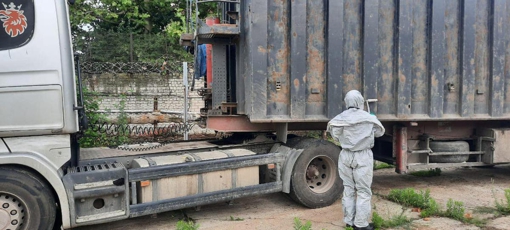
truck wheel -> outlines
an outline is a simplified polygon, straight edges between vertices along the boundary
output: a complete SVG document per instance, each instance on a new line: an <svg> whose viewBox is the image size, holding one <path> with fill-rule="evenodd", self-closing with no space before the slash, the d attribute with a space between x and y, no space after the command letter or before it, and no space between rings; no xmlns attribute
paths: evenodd
<svg viewBox="0 0 510 230"><path fill-rule="evenodd" d="M13 230L17 229L32 230L32 229L49 230L53 228L56 216L56 203L52 193L48 185L37 176L28 171L11 167L0 168L0 230L9 229Z"/></svg>
<svg viewBox="0 0 510 230"><path fill-rule="evenodd" d="M327 141L318 139L302 139L291 147L298 149L305 149L295 163L292 174L291 179L290 195L293 200L309 208L319 208L331 205L343 194L343 184L339 176L338 169L338 160L340 151L339 147Z"/></svg>
<svg viewBox="0 0 510 230"><path fill-rule="evenodd" d="M430 149L435 152L469 152L469 143L465 141L452 141L448 142L432 141L430 144ZM469 159L469 155L465 154L466 155L453 155L447 156L449 155L432 156L431 155L429 159L430 163L461 163L466 161Z"/></svg>

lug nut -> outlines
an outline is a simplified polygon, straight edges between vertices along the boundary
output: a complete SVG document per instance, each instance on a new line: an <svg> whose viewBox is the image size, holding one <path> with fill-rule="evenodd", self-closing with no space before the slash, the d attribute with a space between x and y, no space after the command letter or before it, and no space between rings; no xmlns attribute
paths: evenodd
<svg viewBox="0 0 510 230"><path fill-rule="evenodd" d="M9 206L9 204L7 203L5 203L1 206L4 208L8 208Z"/></svg>
<svg viewBox="0 0 510 230"><path fill-rule="evenodd" d="M9 213L12 215L16 215L17 213L17 211L15 210L13 210Z"/></svg>
<svg viewBox="0 0 510 230"><path fill-rule="evenodd" d="M18 221L16 220L12 220L11 223L13 225L17 225L18 223Z"/></svg>

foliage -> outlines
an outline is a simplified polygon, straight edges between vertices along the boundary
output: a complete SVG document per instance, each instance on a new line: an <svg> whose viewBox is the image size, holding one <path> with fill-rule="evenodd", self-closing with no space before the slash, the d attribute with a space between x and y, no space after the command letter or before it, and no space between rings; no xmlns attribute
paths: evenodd
<svg viewBox="0 0 510 230"><path fill-rule="evenodd" d="M505 195L506 201L504 201L498 202L497 200L495 201L496 205L496 209L502 214L505 215L509 215L510 213L510 189L506 189L505 191Z"/></svg>
<svg viewBox="0 0 510 230"><path fill-rule="evenodd" d="M105 130L99 130L98 125L108 122L104 114L98 112L99 108L100 100L96 93L91 91L84 86L83 91L85 111L89 124L89 128L84 131L84 135L79 141L80 147L85 148L109 146L116 146L128 142L129 138L129 131L124 129L119 130L116 136L111 136L106 134ZM126 126L128 123L128 118L125 110L126 96L121 94L121 102L115 107L119 110L119 114L117 117L117 124L121 126Z"/></svg>
<svg viewBox="0 0 510 230"><path fill-rule="evenodd" d="M451 199L449 199L447 203L447 208L445 214L446 217L452 218L458 220L464 221L465 220L464 213L465 210L463 206L463 203L459 201L455 201Z"/></svg>
<svg viewBox="0 0 510 230"><path fill-rule="evenodd" d="M322 138L322 131L318 130L309 130L311 131L307 131L305 137L313 138L317 139Z"/></svg>
<svg viewBox="0 0 510 230"><path fill-rule="evenodd" d="M430 192L429 190L417 192L411 188L405 189L395 189L391 190L389 196L388 194L388 199L400 204L410 207L419 208L421 209L421 217L427 217L431 216L440 215L441 213L440 207L434 199L430 197Z"/></svg>
<svg viewBox="0 0 510 230"><path fill-rule="evenodd" d="M389 196L388 194L388 199L400 204L411 207L421 208L424 209L429 207L430 202L430 191L427 189L425 192L421 191L418 194L414 189L410 188L406 188L408 189L393 189L391 190Z"/></svg>
<svg viewBox="0 0 510 230"><path fill-rule="evenodd" d="M186 1L178 0L160 0L156 1L138 0L76 0L75 4L69 7L74 50L83 53L93 53L93 57L84 59L87 61L106 61L110 62L119 61L131 61L160 62L185 59L190 60L191 56L187 54L179 44L180 35L186 31ZM204 18L207 13L217 10L217 3L200 4L200 17ZM129 52L132 46L135 54ZM145 35L143 39L135 37ZM134 39L129 38L134 35Z"/></svg>
<svg viewBox="0 0 510 230"><path fill-rule="evenodd" d="M185 221L182 220L178 221L176 226L176 230L198 230L199 228L199 224L197 224L192 221Z"/></svg>
<svg viewBox="0 0 510 230"><path fill-rule="evenodd" d="M243 218L230 216L230 221L243 221L244 219Z"/></svg>
<svg viewBox="0 0 510 230"><path fill-rule="evenodd" d="M97 98L97 93L89 91L85 86L83 89L85 113L88 119L89 124L97 124L102 123L106 121L105 115L98 112L99 108L100 100L98 96ZM90 128L84 131L84 136L79 140L80 146L84 148L91 147L95 147L100 146L99 142L100 143L106 142L107 138L106 134L94 131Z"/></svg>
<svg viewBox="0 0 510 230"><path fill-rule="evenodd" d="M160 0L156 1L138 0L76 0L75 4L70 6L70 18L72 29L76 32L81 32L85 30L120 32L131 32L139 34L146 33L157 34L164 30L172 21L182 21L181 19L186 13L186 1L178 0ZM202 18L209 12L216 10L217 4L214 3L200 4L200 14ZM182 26L185 26L183 22Z"/></svg>
<svg viewBox="0 0 510 230"><path fill-rule="evenodd" d="M294 230L311 230L312 225L310 221L307 221L304 225L298 217L295 217L294 220Z"/></svg>
<svg viewBox="0 0 510 230"><path fill-rule="evenodd" d="M431 169L427 171L419 171L411 172L410 174L414 176L421 177L431 177L440 176L441 174L441 169L437 168L435 169Z"/></svg>
<svg viewBox="0 0 510 230"><path fill-rule="evenodd" d="M441 213L440 207L434 199L430 198L428 201L428 203L427 207L422 210L420 214L421 217L423 218L427 217L440 215Z"/></svg>
<svg viewBox="0 0 510 230"><path fill-rule="evenodd" d="M373 212L372 219L373 224L375 229L386 228L391 228L404 225L409 223L412 221L409 219L402 213L399 215L392 216L390 219L386 220L381 217L377 212Z"/></svg>
<svg viewBox="0 0 510 230"><path fill-rule="evenodd" d="M382 162L374 161L374 170L376 170L388 168L393 168L396 166L388 164L384 162Z"/></svg>

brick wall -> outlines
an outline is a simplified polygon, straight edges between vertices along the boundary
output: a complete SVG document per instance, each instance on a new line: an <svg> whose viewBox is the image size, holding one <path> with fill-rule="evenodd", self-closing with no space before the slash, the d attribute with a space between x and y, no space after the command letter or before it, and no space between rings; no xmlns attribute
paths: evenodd
<svg viewBox="0 0 510 230"><path fill-rule="evenodd" d="M135 114L150 113L154 111L154 102L157 97L157 109L162 113L182 117L184 110L184 89L182 75L163 75L155 73L145 74L118 74L105 73L101 74L84 74L83 79L84 86L90 90L96 92L101 100L100 107L100 111L110 112L114 113L119 110L119 106L122 100L126 101L124 110L129 114ZM189 112L192 118L197 118L200 112L200 108L204 108L204 102L196 91L189 91L189 98L190 105ZM205 81L201 80L196 80L195 85L196 89L203 87ZM192 80L190 76L189 81L190 86Z"/></svg>

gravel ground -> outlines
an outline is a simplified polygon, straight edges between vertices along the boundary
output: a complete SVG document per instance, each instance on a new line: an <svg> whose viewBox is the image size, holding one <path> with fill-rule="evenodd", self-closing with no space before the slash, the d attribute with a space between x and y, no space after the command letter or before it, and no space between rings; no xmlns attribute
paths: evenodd
<svg viewBox="0 0 510 230"><path fill-rule="evenodd" d="M510 229L510 216L500 216L490 212L481 213L477 210L494 208L496 199L504 199L504 189L510 189L510 165L504 165L491 168L468 168L444 169L439 177L420 177L396 174L393 169L383 169L375 171L373 187L374 195L372 202L375 211L385 219L402 213L413 220L409 225L394 229L417 229L421 230L448 229L484 229L497 230ZM311 221L313 229L343 229L341 201L339 200L331 206L319 209L307 209L293 202L287 195L279 193L235 200L233 204L224 203L200 207L199 210L189 209L126 220L106 224L77 228L81 230L98 230L102 229L115 230L156 229L174 229L178 220L185 217L190 218L200 225L200 229L222 230L277 229L293 229L293 223L295 216L304 221ZM473 217L485 220L486 224L482 228L443 217L436 217L425 219L419 217L419 213L389 201L384 198L391 190L399 188L413 188L417 190L429 189L432 196L444 210L449 198L463 202L467 213Z"/></svg>

